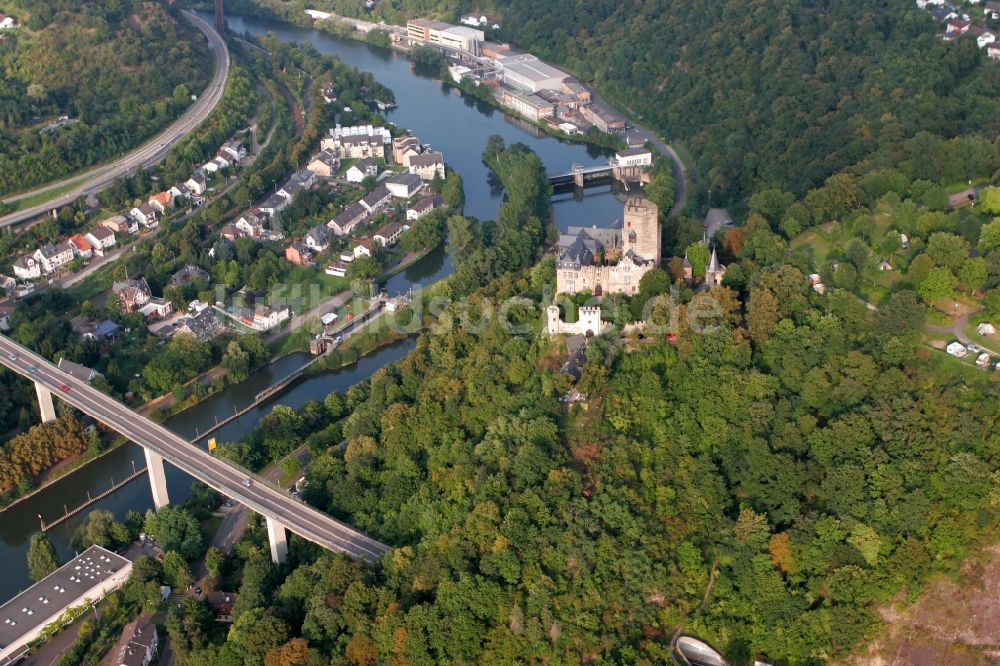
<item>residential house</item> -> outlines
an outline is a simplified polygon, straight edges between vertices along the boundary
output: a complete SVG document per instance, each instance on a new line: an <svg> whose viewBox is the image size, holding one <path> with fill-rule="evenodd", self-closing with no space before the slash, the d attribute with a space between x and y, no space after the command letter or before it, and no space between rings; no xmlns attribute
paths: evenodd
<svg viewBox="0 0 1000 666"><path fill-rule="evenodd" d="M97 342L107 340L112 340L117 336L120 331L120 327L114 322L110 320L99 321L82 316L77 316L70 321L71 329L85 341Z"/></svg>
<svg viewBox="0 0 1000 666"><path fill-rule="evenodd" d="M418 175L422 180L431 181L436 177L441 179L445 179L445 162L442 154L435 151L432 151L411 157L409 161L409 173Z"/></svg>
<svg viewBox="0 0 1000 666"><path fill-rule="evenodd" d="M964 34L971 28L971 22L957 18L953 18L945 24L946 35L952 37Z"/></svg>
<svg viewBox="0 0 1000 666"><path fill-rule="evenodd" d="M406 217L408 221L415 221L420 219L430 213L435 207L435 201L430 197L423 197L406 211Z"/></svg>
<svg viewBox="0 0 1000 666"><path fill-rule="evenodd" d="M995 61L1000 60L1000 43L996 42L993 42L986 47L987 56L990 60Z"/></svg>
<svg viewBox="0 0 1000 666"><path fill-rule="evenodd" d="M137 279L127 279L121 282L115 282L112 287L112 293L117 297L123 313L132 313L140 310L149 303L152 297L150 287L144 278Z"/></svg>
<svg viewBox="0 0 1000 666"><path fill-rule="evenodd" d="M384 184L379 184L373 191L360 200L360 204L372 215L384 208L392 199L392 195L388 189Z"/></svg>
<svg viewBox="0 0 1000 666"><path fill-rule="evenodd" d="M135 234L138 230L138 222L133 213L128 216L124 216L120 215L109 218L100 222L100 225L110 230L116 234L124 236L130 234Z"/></svg>
<svg viewBox="0 0 1000 666"><path fill-rule="evenodd" d="M68 360L64 358L60 358L57 365L60 370L73 377L89 384L100 375L97 371L77 363Z"/></svg>
<svg viewBox="0 0 1000 666"><path fill-rule="evenodd" d="M188 190L192 193L199 196L205 192L207 188L207 180L203 171L197 171L184 183Z"/></svg>
<svg viewBox="0 0 1000 666"><path fill-rule="evenodd" d="M192 195L191 191L185 183L176 183L168 190L170 193L173 200L180 198L191 199Z"/></svg>
<svg viewBox="0 0 1000 666"><path fill-rule="evenodd" d="M268 197L259 207L259 211L271 217L275 217L291 203L291 197L283 195L280 191Z"/></svg>
<svg viewBox="0 0 1000 666"><path fill-rule="evenodd" d="M32 280L41 277L41 263L35 259L33 255L25 255L16 260L12 265L14 274L18 278L22 280Z"/></svg>
<svg viewBox="0 0 1000 666"><path fill-rule="evenodd" d="M959 14L951 7L939 6L935 6L928 10L934 20L940 23L944 23L944 22L952 19L959 18Z"/></svg>
<svg viewBox="0 0 1000 666"><path fill-rule="evenodd" d="M67 240L73 245L74 255L85 259L91 259L94 255L94 248L88 240L81 234L75 234ZM103 254L103 250L101 250L101 254Z"/></svg>
<svg viewBox="0 0 1000 666"><path fill-rule="evenodd" d="M187 265L175 272L169 280L168 285L175 286L187 286L196 281L201 281L207 284L210 280L210 276L208 272L197 266L191 265Z"/></svg>
<svg viewBox="0 0 1000 666"><path fill-rule="evenodd" d="M652 165L653 161L653 155L651 150L641 146L634 146L616 153L615 158L615 166L622 167L647 167Z"/></svg>
<svg viewBox="0 0 1000 666"><path fill-rule="evenodd" d="M976 39L978 48L984 48L990 44L996 42L997 38L996 34L989 29L977 26L971 26L967 32L968 35L972 36Z"/></svg>
<svg viewBox="0 0 1000 666"><path fill-rule="evenodd" d="M224 331L224 327L219 322L211 308L204 308L195 313L182 318L175 329L175 335L186 334L192 335L204 342L212 339L220 334Z"/></svg>
<svg viewBox="0 0 1000 666"><path fill-rule="evenodd" d="M947 353L957 358L963 358L969 353L965 346L961 342L955 341L948 345L946 349Z"/></svg>
<svg viewBox="0 0 1000 666"><path fill-rule="evenodd" d="M111 654L113 660L109 662L112 666L147 666L158 656L159 638L156 627L152 620L152 614L143 614L136 620L126 625L119 640Z"/></svg>
<svg viewBox="0 0 1000 666"><path fill-rule="evenodd" d="M359 203L353 203L348 206L339 214L330 221L327 226L329 226L336 236L345 236L350 234L357 225L361 224L368 216L368 210Z"/></svg>
<svg viewBox="0 0 1000 666"><path fill-rule="evenodd" d="M325 273L334 277L345 277L348 267L344 262L338 262L333 263L325 269Z"/></svg>
<svg viewBox="0 0 1000 666"><path fill-rule="evenodd" d="M996 329L993 324L987 322L983 322L978 324L977 329L978 334L982 336L991 336L996 334Z"/></svg>
<svg viewBox="0 0 1000 666"><path fill-rule="evenodd" d="M337 101L337 97L334 86L331 82L326 82L320 85L319 91L325 103L329 104Z"/></svg>
<svg viewBox="0 0 1000 666"><path fill-rule="evenodd" d="M324 251L329 247L331 240L331 231L329 227L323 224L311 228L304 238L303 242L309 249L316 253L320 253Z"/></svg>
<svg viewBox="0 0 1000 666"><path fill-rule="evenodd" d="M116 239L115 232L105 226L98 226L83 237L94 247L95 253L102 254L106 250L110 249L116 245Z"/></svg>
<svg viewBox="0 0 1000 666"><path fill-rule="evenodd" d="M253 237L257 237L261 236L267 222L263 216L264 208L252 208L240 216L233 226L242 232L242 235ZM283 201L284 197L278 197Z"/></svg>
<svg viewBox="0 0 1000 666"><path fill-rule="evenodd" d="M226 223L220 230L220 237L229 241L235 241L236 239L244 237L248 235L241 229L234 224L230 223Z"/></svg>
<svg viewBox="0 0 1000 666"><path fill-rule="evenodd" d="M316 174L308 169L303 169L293 174L279 189L277 193L287 197L290 201L299 190L310 188L315 183Z"/></svg>
<svg viewBox="0 0 1000 666"><path fill-rule="evenodd" d="M158 211L148 202L136 207L129 212L135 221L143 226L151 229L157 227Z"/></svg>
<svg viewBox="0 0 1000 666"><path fill-rule="evenodd" d="M349 167L345 174L346 181L353 183L361 183L367 176L376 177L378 174L378 166L374 159L366 158L359 161Z"/></svg>
<svg viewBox="0 0 1000 666"><path fill-rule="evenodd" d="M173 207L174 194L169 190L157 193L149 198L148 203L151 207L160 213L165 214L167 210Z"/></svg>
<svg viewBox="0 0 1000 666"><path fill-rule="evenodd" d="M296 241L285 248L285 259L296 266L304 266L310 264L314 255L313 252L305 243Z"/></svg>
<svg viewBox="0 0 1000 666"><path fill-rule="evenodd" d="M408 158L413 155L419 154L421 150L421 146L418 138L411 135L407 135L393 139L392 148L392 156L395 163L408 166Z"/></svg>
<svg viewBox="0 0 1000 666"><path fill-rule="evenodd" d="M422 183L421 179L418 175L409 173L401 173L391 177L385 181L385 185L388 190L394 197L406 200L416 195L422 189Z"/></svg>
<svg viewBox="0 0 1000 666"><path fill-rule="evenodd" d="M75 246L67 240L54 245L50 243L43 246L34 253L35 260L40 264L42 272L46 274L51 274L72 261L75 254Z"/></svg>
<svg viewBox="0 0 1000 666"><path fill-rule="evenodd" d="M988 19L995 20L1000 20L1000 3L996 0L988 0L984 6L984 14Z"/></svg>
<svg viewBox="0 0 1000 666"><path fill-rule="evenodd" d="M151 297L147 303L138 310L148 321L159 320L169 316L173 311L173 305L168 301L159 297Z"/></svg>
<svg viewBox="0 0 1000 666"><path fill-rule="evenodd" d="M365 238L361 239L356 239L356 244L352 251L355 259L359 258L362 256L371 256L375 243L372 239Z"/></svg>
<svg viewBox="0 0 1000 666"><path fill-rule="evenodd" d="M329 178L335 175L340 166L340 161L336 153L331 150L323 150L316 154L312 159L307 166L308 170L312 172L319 177Z"/></svg>
<svg viewBox="0 0 1000 666"><path fill-rule="evenodd" d="M215 615L215 620L219 622L233 622L232 614L234 605L238 597L236 593L219 591L210 591L205 596L205 601L213 608Z"/></svg>
<svg viewBox="0 0 1000 666"><path fill-rule="evenodd" d="M247 153L246 149L242 141L238 139L233 139L224 143L219 152L220 154L230 157L229 164L234 164L246 157Z"/></svg>
<svg viewBox="0 0 1000 666"><path fill-rule="evenodd" d="M9 295L16 289L17 283L15 278L5 275L0 275L0 291L1 291Z"/></svg>
<svg viewBox="0 0 1000 666"><path fill-rule="evenodd" d="M392 245L396 243L404 230L408 229L401 223L395 221L385 225L375 232L372 238L384 247Z"/></svg>
<svg viewBox="0 0 1000 666"><path fill-rule="evenodd" d="M211 160L201 167L206 173L214 173L230 167L233 163L230 156L225 153L220 152Z"/></svg>
<svg viewBox="0 0 1000 666"><path fill-rule="evenodd" d="M0 13L0 30L17 28L18 24L15 18L11 16Z"/></svg>
<svg viewBox="0 0 1000 666"><path fill-rule="evenodd" d="M280 325L290 318L290 311L285 304L268 306L264 304L256 304L254 311L253 320L254 328L261 330L269 330Z"/></svg>

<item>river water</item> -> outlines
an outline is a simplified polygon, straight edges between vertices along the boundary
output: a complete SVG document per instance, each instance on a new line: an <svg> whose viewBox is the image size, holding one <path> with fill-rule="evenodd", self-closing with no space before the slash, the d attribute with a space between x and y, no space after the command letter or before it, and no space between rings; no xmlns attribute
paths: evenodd
<svg viewBox="0 0 1000 666"><path fill-rule="evenodd" d="M285 40L312 43L320 52L337 55L348 64L373 73L376 79L394 91L398 108L386 114L393 123L408 129L444 154L447 163L464 177L467 214L483 219L493 219L502 201L502 192L490 185L489 172L480 157L490 134L501 135L508 143L523 142L538 154L551 174L566 171L574 164L589 165L607 163L608 152L554 139L476 100L468 98L434 80L415 75L407 58L394 52L293 25L247 16L231 15L226 18L232 31L257 35L269 32ZM26 559L27 543L39 525L39 514L48 522L84 501L88 492L96 495L131 472L133 465L145 465L141 447L129 443L76 471L33 496L0 513L0 559L7 573L0 578L0 601L29 586ZM367 379L378 369L403 357L414 345L412 338L382 349L349 367L299 380L278 395L220 430L215 436L221 441L233 440L250 431L277 403L296 408ZM292 353L256 373L247 380L211 396L165 422L170 429L187 438L250 403L257 394L300 368L309 355ZM579 192L560 193L552 198L557 226L606 226L622 216L622 199L608 185ZM390 279L385 286L391 294L436 282L454 271L451 259L441 247ZM144 512L153 506L147 479L141 477L90 508L110 510L120 518L130 509ZM48 534L63 560L72 554L68 541L85 516L86 511L50 530ZM186 498L193 479L167 464L168 490L172 502Z"/></svg>

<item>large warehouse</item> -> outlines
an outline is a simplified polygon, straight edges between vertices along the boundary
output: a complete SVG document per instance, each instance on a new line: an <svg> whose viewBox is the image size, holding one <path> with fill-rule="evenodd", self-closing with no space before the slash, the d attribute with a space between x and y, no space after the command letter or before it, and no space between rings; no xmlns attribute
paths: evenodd
<svg viewBox="0 0 1000 666"><path fill-rule="evenodd" d="M504 71L504 82L510 86L535 93L545 89L558 90L565 79L569 78L568 74L539 60L536 56L529 54L518 54L500 58L497 62Z"/></svg>
<svg viewBox="0 0 1000 666"><path fill-rule="evenodd" d="M38 636L46 626L56 621L69 609L97 602L110 592L122 586L130 577L132 562L96 544L0 607L0 664L12 663L27 650L28 644Z"/></svg>

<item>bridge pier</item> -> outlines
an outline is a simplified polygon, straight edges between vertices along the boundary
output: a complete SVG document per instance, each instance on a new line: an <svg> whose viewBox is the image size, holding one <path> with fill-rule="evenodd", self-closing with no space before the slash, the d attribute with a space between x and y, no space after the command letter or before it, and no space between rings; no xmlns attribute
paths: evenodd
<svg viewBox="0 0 1000 666"><path fill-rule="evenodd" d="M35 382L35 388L40 410L42 423L46 423L56 420L56 415L52 395L52 393L39 382Z"/></svg>
<svg viewBox="0 0 1000 666"><path fill-rule="evenodd" d="M163 507L169 504L165 473L163 462L163 457L149 449L144 447L144 451L152 492L154 506L157 511Z"/></svg>
<svg viewBox="0 0 1000 666"><path fill-rule="evenodd" d="M269 517L265 517L270 546L272 561L278 564L284 563L287 557L288 549L286 530L285 526L276 520Z"/></svg>

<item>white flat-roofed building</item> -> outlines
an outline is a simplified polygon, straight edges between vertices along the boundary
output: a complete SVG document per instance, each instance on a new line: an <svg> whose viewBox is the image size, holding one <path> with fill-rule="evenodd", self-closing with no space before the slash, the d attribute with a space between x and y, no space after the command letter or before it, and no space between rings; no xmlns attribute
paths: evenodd
<svg viewBox="0 0 1000 666"><path fill-rule="evenodd" d="M435 20L420 18L410 20L407 24L407 35L410 41L421 42L438 45L447 48L463 51L478 56L480 44L485 41L485 33L480 29L464 26L455 26Z"/></svg>
<svg viewBox="0 0 1000 666"><path fill-rule="evenodd" d="M652 151L642 146L634 146L627 149L617 152L615 156L615 165L621 167L644 167L651 166L653 162L653 158Z"/></svg>
<svg viewBox="0 0 1000 666"><path fill-rule="evenodd" d="M132 569L131 561L95 544L43 579L0 607L0 664L13 663L19 655L24 653L28 644L39 635L46 626L58 620L69 609L92 604L123 585L128 579Z"/></svg>
<svg viewBox="0 0 1000 666"><path fill-rule="evenodd" d="M540 60L532 54L519 54L501 57L497 62L504 72L504 82L510 86L535 93L545 89L560 90L563 81L570 77L566 73Z"/></svg>

